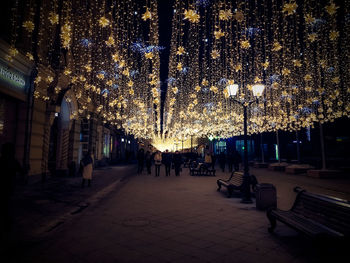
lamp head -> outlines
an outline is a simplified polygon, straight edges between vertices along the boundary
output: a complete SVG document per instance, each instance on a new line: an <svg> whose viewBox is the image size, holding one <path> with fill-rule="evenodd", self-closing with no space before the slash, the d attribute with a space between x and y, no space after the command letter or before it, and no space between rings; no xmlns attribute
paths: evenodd
<svg viewBox="0 0 350 263"><path fill-rule="evenodd" d="M228 92L229 96L234 96L236 95L238 91L238 86L239 88L238 84L231 84L226 87L226 88Z"/></svg>
<svg viewBox="0 0 350 263"><path fill-rule="evenodd" d="M262 94L264 90L265 86L262 84L255 84L252 86L253 94L256 97L260 97Z"/></svg>

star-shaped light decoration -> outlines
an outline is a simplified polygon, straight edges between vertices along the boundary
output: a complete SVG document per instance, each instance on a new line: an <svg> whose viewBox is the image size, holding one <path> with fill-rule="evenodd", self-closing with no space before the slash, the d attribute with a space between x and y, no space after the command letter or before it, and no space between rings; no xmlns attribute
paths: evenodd
<svg viewBox="0 0 350 263"><path fill-rule="evenodd" d="M312 42L316 41L317 37L317 34L315 33L311 33L310 35L309 33L308 39L311 43Z"/></svg>
<svg viewBox="0 0 350 263"><path fill-rule="evenodd" d="M222 29L217 30L219 31L214 31L214 33L215 39L219 39L224 36L225 36L225 33L220 30Z"/></svg>
<svg viewBox="0 0 350 263"><path fill-rule="evenodd" d="M326 60L320 60L320 64L322 68L326 68L327 64Z"/></svg>
<svg viewBox="0 0 350 263"><path fill-rule="evenodd" d="M244 14L240 11L236 11L234 17L235 20L236 18L237 22L242 22L244 19Z"/></svg>
<svg viewBox="0 0 350 263"><path fill-rule="evenodd" d="M302 65L301 61L298 59L294 59L293 62L294 66L297 67L301 67Z"/></svg>
<svg viewBox="0 0 350 263"><path fill-rule="evenodd" d="M283 68L282 71L282 75L284 76L288 76L291 72L288 68Z"/></svg>
<svg viewBox="0 0 350 263"><path fill-rule="evenodd" d="M197 95L194 93L192 93L192 95L191 93L189 97L194 99L194 97L195 99Z"/></svg>
<svg viewBox="0 0 350 263"><path fill-rule="evenodd" d="M88 64L84 66L87 72L91 72L92 70L91 66L92 65Z"/></svg>
<svg viewBox="0 0 350 263"><path fill-rule="evenodd" d="M198 85L195 86L195 91L198 92L201 90L201 87Z"/></svg>
<svg viewBox="0 0 350 263"><path fill-rule="evenodd" d="M173 87L172 90L173 93L176 94L178 93L178 88L177 87Z"/></svg>
<svg viewBox="0 0 350 263"><path fill-rule="evenodd" d="M217 93L218 92L218 88L216 86L212 85L210 88L210 92L211 90L212 92Z"/></svg>
<svg viewBox="0 0 350 263"><path fill-rule="evenodd" d="M59 20L59 15L53 12L50 12L48 18L51 24L53 25L58 24Z"/></svg>
<svg viewBox="0 0 350 263"><path fill-rule="evenodd" d="M129 72L130 73L128 68L125 68L122 72L123 75L125 76L129 76Z"/></svg>
<svg viewBox="0 0 350 263"><path fill-rule="evenodd" d="M330 32L329 36L330 40L334 41L338 39L339 35L339 32L335 30L334 30L330 31Z"/></svg>
<svg viewBox="0 0 350 263"><path fill-rule="evenodd" d="M154 104L158 105L160 101L159 100L158 98L155 98L153 101Z"/></svg>
<svg viewBox="0 0 350 263"><path fill-rule="evenodd" d="M31 53L27 52L26 55L26 56L29 60L33 61L34 59L33 55Z"/></svg>
<svg viewBox="0 0 350 263"><path fill-rule="evenodd" d="M220 53L216 50L212 50L211 55L212 59L216 59L220 57Z"/></svg>
<svg viewBox="0 0 350 263"><path fill-rule="evenodd" d="M331 1L329 5L325 7L327 13L332 16L332 15L336 14L337 10L339 7L335 5L333 1Z"/></svg>
<svg viewBox="0 0 350 263"><path fill-rule="evenodd" d="M151 92L152 90L152 93L153 97L157 97L158 95L158 89L154 87L155 88L152 88Z"/></svg>
<svg viewBox="0 0 350 263"><path fill-rule="evenodd" d="M269 61L267 60L263 63L262 64L262 65L265 71L269 66Z"/></svg>
<svg viewBox="0 0 350 263"><path fill-rule="evenodd" d="M69 70L68 68L64 70L64 75L68 76L69 75L72 73L70 69Z"/></svg>
<svg viewBox="0 0 350 263"><path fill-rule="evenodd" d="M229 97L229 93L227 88L226 87L223 91L224 97L227 99Z"/></svg>
<svg viewBox="0 0 350 263"><path fill-rule="evenodd" d="M47 76L46 81L48 83L52 83L54 79L52 76Z"/></svg>
<svg viewBox="0 0 350 263"><path fill-rule="evenodd" d="M317 20L310 14L306 14L304 17L305 21L307 24L311 24L315 22Z"/></svg>
<svg viewBox="0 0 350 263"><path fill-rule="evenodd" d="M310 86L306 86L305 89L305 91L310 92L312 91L312 87Z"/></svg>
<svg viewBox="0 0 350 263"><path fill-rule="evenodd" d="M242 65L240 64L238 64L234 67L236 72L243 70L242 69Z"/></svg>
<svg viewBox="0 0 350 263"><path fill-rule="evenodd" d="M129 80L129 82L127 84L128 87L133 87L134 84L132 80Z"/></svg>
<svg viewBox="0 0 350 263"><path fill-rule="evenodd" d="M148 83L151 85L156 85L158 82L156 78L154 78Z"/></svg>
<svg viewBox="0 0 350 263"><path fill-rule="evenodd" d="M105 83L109 86L112 86L113 85L113 81L111 80L109 80Z"/></svg>
<svg viewBox="0 0 350 263"><path fill-rule="evenodd" d="M35 26L33 22L31 21L26 21L24 22L23 22L22 26L24 27L22 28L26 28L24 29L29 33L33 32Z"/></svg>
<svg viewBox="0 0 350 263"><path fill-rule="evenodd" d="M304 80L307 81L311 81L312 80L312 76L310 74L306 74L304 77Z"/></svg>
<svg viewBox="0 0 350 263"><path fill-rule="evenodd" d="M206 81L205 77L202 81L202 85L205 86L207 86L209 83L207 79Z"/></svg>
<svg viewBox="0 0 350 263"><path fill-rule="evenodd" d="M257 76L256 76L254 80L254 83L260 83L261 82L261 78Z"/></svg>
<svg viewBox="0 0 350 263"><path fill-rule="evenodd" d="M146 21L147 20L152 18L152 15L148 8L147 8L145 12L142 16L142 20Z"/></svg>
<svg viewBox="0 0 350 263"><path fill-rule="evenodd" d="M337 84L341 83L340 82L340 77L339 76L335 76L337 77L332 78L332 83Z"/></svg>
<svg viewBox="0 0 350 263"><path fill-rule="evenodd" d="M235 84L235 81L231 79L232 80L228 80L228 85L232 85Z"/></svg>
<svg viewBox="0 0 350 263"><path fill-rule="evenodd" d="M100 18L99 21L100 26L104 28L104 27L108 26L110 22L107 18L103 16L103 17Z"/></svg>
<svg viewBox="0 0 350 263"><path fill-rule="evenodd" d="M189 10L185 10L184 13L184 17L185 15L184 19L187 20L188 20L193 23L198 23L200 18L200 15L195 12L194 10L190 9Z"/></svg>
<svg viewBox="0 0 350 263"><path fill-rule="evenodd" d="M102 78L103 80L105 76L103 75L105 74L100 73L98 75L97 73L97 78L102 80Z"/></svg>
<svg viewBox="0 0 350 263"><path fill-rule="evenodd" d="M183 55L185 52L185 50L183 46L179 46L177 50L176 55Z"/></svg>
<svg viewBox="0 0 350 263"><path fill-rule="evenodd" d="M177 70L180 71L182 70L182 63L180 62L178 62L177 66Z"/></svg>
<svg viewBox="0 0 350 263"><path fill-rule="evenodd" d="M278 51L282 49L282 48L281 44L277 41L276 40L273 44L272 51Z"/></svg>
<svg viewBox="0 0 350 263"><path fill-rule="evenodd" d="M145 55L146 58L149 59L153 59L154 55L153 52L149 51L151 52L146 52Z"/></svg>
<svg viewBox="0 0 350 263"><path fill-rule="evenodd" d="M82 74L81 76L80 74L79 79L81 82L85 82L86 80L86 79Z"/></svg>
<svg viewBox="0 0 350 263"><path fill-rule="evenodd" d="M288 14L286 15L291 15L295 13L298 6L295 2L291 2L293 3L286 3L283 8L283 12L285 12Z"/></svg>
<svg viewBox="0 0 350 263"><path fill-rule="evenodd" d="M134 89L130 88L132 89L129 89L129 93L130 95L134 95Z"/></svg>
<svg viewBox="0 0 350 263"><path fill-rule="evenodd" d="M118 53L114 53L116 54L112 54L112 58L114 62L120 61L119 60L120 58Z"/></svg>
<svg viewBox="0 0 350 263"><path fill-rule="evenodd" d="M119 63L119 68L123 68L125 65L125 60L121 60Z"/></svg>
<svg viewBox="0 0 350 263"><path fill-rule="evenodd" d="M113 36L112 35L110 36L109 37L107 41L105 41L106 45L110 47L114 45L115 43Z"/></svg>
<svg viewBox="0 0 350 263"><path fill-rule="evenodd" d="M227 21L232 17L232 13L231 10L220 10L219 13L219 20L226 21Z"/></svg>

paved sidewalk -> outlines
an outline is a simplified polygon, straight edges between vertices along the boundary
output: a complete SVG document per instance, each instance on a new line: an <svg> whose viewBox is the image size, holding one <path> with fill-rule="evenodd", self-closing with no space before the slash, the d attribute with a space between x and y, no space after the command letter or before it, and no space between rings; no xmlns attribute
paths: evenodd
<svg viewBox="0 0 350 263"><path fill-rule="evenodd" d="M21 247L22 254L14 256L15 262L85 262L243 262L332 262L337 260L337 254L330 248L326 251L320 251L308 240L283 224L278 224L274 235L267 233L268 222L265 212L256 210L254 205L241 204L239 198L226 198L224 193L216 192L216 179L227 176L218 171L217 177L190 177L186 168L180 177L175 177L173 170L171 177L165 177L162 168L160 178L144 174L132 177L119 191L110 192L107 197L89 207L52 231L41 241L28 247ZM321 181L303 176L293 176L261 169L252 169L251 172L257 176L259 181L272 183L277 186L279 204L289 209L289 204L294 197L293 187L297 185L307 189L330 192L334 195L338 194L348 196L349 179L342 182L332 181Z"/></svg>
<svg viewBox="0 0 350 263"><path fill-rule="evenodd" d="M93 178L90 188L86 183L84 188L81 187L82 180L81 176L69 177L49 177L43 184L39 181L26 185L17 185L13 199L12 212L14 219L12 238L17 240L17 242L29 242L40 235L50 231L54 228L63 223L67 216L77 214L108 193L111 185L115 186L123 179L135 174L136 167L132 165L130 166L113 166L98 168L93 171Z"/></svg>

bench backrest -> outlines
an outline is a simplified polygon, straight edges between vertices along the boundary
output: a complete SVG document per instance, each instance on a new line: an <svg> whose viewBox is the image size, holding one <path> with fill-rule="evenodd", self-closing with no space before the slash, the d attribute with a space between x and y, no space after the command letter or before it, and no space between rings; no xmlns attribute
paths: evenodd
<svg viewBox="0 0 350 263"><path fill-rule="evenodd" d="M292 208L292 211L317 222L345 235L345 236L349 236L350 232L350 205L347 201L323 195L319 195L311 193L305 191L301 191L298 195Z"/></svg>
<svg viewBox="0 0 350 263"><path fill-rule="evenodd" d="M235 185L239 186L243 184L243 174L244 176L243 172L233 172L230 177L228 181L234 185Z"/></svg>

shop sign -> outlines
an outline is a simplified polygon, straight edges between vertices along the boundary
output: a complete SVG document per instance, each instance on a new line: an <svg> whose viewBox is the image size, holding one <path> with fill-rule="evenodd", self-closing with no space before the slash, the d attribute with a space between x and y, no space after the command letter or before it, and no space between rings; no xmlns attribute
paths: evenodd
<svg viewBox="0 0 350 263"><path fill-rule="evenodd" d="M10 85L19 88L24 89L26 84L24 76L16 72L11 70L5 66L1 64L0 65L0 79Z"/></svg>

